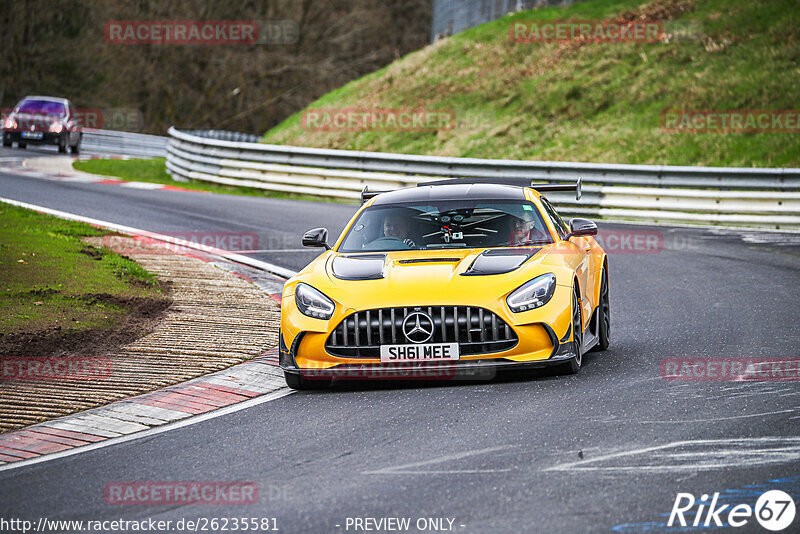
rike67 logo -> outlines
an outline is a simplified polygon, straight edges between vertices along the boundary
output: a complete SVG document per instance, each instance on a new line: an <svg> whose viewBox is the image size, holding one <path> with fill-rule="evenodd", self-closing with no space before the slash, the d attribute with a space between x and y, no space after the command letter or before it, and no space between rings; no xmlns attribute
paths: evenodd
<svg viewBox="0 0 800 534"><path fill-rule="evenodd" d="M796 507L792 496L781 490L769 490L759 496L754 506L747 504L722 504L718 502L721 493L714 493L710 500L707 494L702 495L700 501L696 501L694 495L687 493L678 493L672 508L667 527L742 527L749 524L753 518L765 529L776 532L785 530L793 523L796 513Z"/></svg>

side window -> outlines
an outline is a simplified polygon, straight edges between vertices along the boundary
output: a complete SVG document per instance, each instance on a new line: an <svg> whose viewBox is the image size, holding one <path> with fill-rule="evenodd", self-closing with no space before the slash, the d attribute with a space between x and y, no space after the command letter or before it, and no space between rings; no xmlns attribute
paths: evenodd
<svg viewBox="0 0 800 534"><path fill-rule="evenodd" d="M559 235L561 239L564 239L569 232L568 226L564 222L550 203L545 197L540 197L541 202L544 207L547 214L550 218L556 228Z"/></svg>

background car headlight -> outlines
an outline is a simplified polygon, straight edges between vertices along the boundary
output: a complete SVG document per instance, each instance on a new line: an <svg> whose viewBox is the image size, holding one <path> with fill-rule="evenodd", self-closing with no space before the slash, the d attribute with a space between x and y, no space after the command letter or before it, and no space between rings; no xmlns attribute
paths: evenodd
<svg viewBox="0 0 800 534"><path fill-rule="evenodd" d="M308 285L302 283L297 285L295 292L295 296L296 304L301 313L310 317L322 319L331 319L335 308L333 301L319 291Z"/></svg>
<svg viewBox="0 0 800 534"><path fill-rule="evenodd" d="M509 295L506 300L509 307L512 311L516 313L541 307L551 299L554 293L556 285L556 278L554 274L549 273L537 277L521 286Z"/></svg>

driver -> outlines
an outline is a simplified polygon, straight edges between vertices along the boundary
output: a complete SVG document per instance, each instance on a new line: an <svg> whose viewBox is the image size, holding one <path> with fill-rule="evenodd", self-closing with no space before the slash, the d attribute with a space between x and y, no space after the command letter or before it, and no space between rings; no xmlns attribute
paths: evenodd
<svg viewBox="0 0 800 534"><path fill-rule="evenodd" d="M410 248L416 248L414 241L410 237L409 233L410 225L408 218L401 213L394 212L388 214L384 217L382 226L383 236L379 237L363 248L372 248L371 245L377 245L379 241L389 239L395 239L401 241Z"/></svg>

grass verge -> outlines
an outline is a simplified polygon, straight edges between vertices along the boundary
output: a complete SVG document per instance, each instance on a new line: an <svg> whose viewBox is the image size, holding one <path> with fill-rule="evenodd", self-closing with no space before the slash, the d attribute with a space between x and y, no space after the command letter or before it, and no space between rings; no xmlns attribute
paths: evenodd
<svg viewBox="0 0 800 534"><path fill-rule="evenodd" d="M102 248L97 248L83 242L82 237L103 235L108 233L83 223L67 221L14 206L0 204L0 270L3 274L0 284L0 307L4 312L0 317L0 353L16 352L31 340L53 339L48 349L58 350L58 340L84 333L110 330L134 311L146 309L149 314L168 305L165 290L153 275L131 260Z"/></svg>

